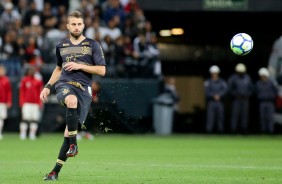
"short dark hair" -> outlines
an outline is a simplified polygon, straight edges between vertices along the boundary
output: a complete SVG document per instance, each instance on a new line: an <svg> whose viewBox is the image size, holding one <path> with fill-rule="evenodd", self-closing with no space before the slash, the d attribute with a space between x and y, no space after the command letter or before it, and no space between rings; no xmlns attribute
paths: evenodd
<svg viewBox="0 0 282 184"><path fill-rule="evenodd" d="M69 23L69 18L79 18L83 19L83 16L81 12L77 11L74 11L68 15L67 19L67 23Z"/></svg>

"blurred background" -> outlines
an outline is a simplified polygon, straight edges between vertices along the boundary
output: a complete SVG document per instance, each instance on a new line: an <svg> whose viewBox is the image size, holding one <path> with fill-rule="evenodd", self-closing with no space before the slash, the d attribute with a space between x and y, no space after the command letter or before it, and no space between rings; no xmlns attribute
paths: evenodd
<svg viewBox="0 0 282 184"><path fill-rule="evenodd" d="M87 120L87 131L93 134L104 133L127 133L131 134L150 133L164 134L183 133L206 133L207 105L205 94L204 82L210 76L209 69L212 65L217 65L220 69L220 76L226 81L235 71L235 66L239 63L243 63L254 84L259 80L258 71L261 67L271 68L278 72L270 73L273 80L278 82L282 48L278 48L282 31L280 24L282 15L282 1L278 0L156 0L65 0L58 1L51 0L0 0L0 62L5 68L12 85L12 105L8 112L8 116L4 124L4 132L19 132L19 124L21 120L21 109L19 105L19 98L20 82L29 67L34 65L37 69L35 76L46 84L56 64L55 47L57 42L69 36L66 27L66 18L69 13L75 10L81 11L85 17L85 24L84 35L100 42L104 52L107 64L107 76L100 78L93 76L93 102ZM65 112L58 104L53 90L47 103L43 105L38 135L45 132L59 132L64 130L65 124ZM235 55L230 48L231 38L236 34L243 32L248 33L254 41L254 49L245 56ZM250 97L250 108L248 120L247 134L260 134L260 120L258 100L254 92ZM228 92L224 101L224 133L230 134L231 98ZM275 103L275 115L274 133L281 133L281 124L279 100L279 94Z"/></svg>

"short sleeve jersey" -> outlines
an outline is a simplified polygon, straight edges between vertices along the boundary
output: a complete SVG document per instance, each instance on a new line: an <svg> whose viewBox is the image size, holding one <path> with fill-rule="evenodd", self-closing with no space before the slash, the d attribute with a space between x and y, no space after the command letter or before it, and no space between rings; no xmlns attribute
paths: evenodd
<svg viewBox="0 0 282 184"><path fill-rule="evenodd" d="M72 43L69 38L67 38L59 43L56 47L57 66L62 67L62 70L59 82L78 82L82 84L83 85L91 86L92 76L92 74L81 70L66 71L63 66L68 62L74 62L86 65L93 66L97 65L101 66L105 66L106 64L102 48L100 44L96 41L92 39L87 38L83 40L83 41L76 45L72 44Z"/></svg>

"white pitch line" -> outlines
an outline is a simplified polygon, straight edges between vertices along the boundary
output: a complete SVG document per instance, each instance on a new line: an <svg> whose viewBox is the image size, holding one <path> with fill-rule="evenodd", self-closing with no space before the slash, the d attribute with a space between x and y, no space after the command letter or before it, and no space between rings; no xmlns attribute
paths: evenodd
<svg viewBox="0 0 282 184"><path fill-rule="evenodd" d="M243 165L220 165L202 164L155 164L137 163L120 163L108 162L104 162L102 163L98 163L99 166L103 166L104 165L122 167L126 166L129 167L135 167L136 165L144 167L158 167L177 168L200 168L215 168L232 169L236 169L255 170L282 170L282 166L261 166ZM86 162L85 162L84 164L90 164ZM82 164L84 163L79 163Z"/></svg>

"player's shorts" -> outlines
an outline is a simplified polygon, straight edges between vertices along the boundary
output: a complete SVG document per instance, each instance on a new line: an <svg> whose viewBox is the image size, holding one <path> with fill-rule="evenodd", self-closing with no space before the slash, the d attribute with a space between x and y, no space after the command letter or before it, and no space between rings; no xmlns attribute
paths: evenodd
<svg viewBox="0 0 282 184"><path fill-rule="evenodd" d="M7 105L4 103L0 103L0 119L4 120L5 119L7 118Z"/></svg>
<svg viewBox="0 0 282 184"><path fill-rule="evenodd" d="M86 86L76 87L75 85L66 83L58 83L55 87L56 92L56 96L59 103L62 107L66 108L66 104L64 103L65 99L68 95L74 95L77 97L78 101L78 105L77 110L79 118L79 123L83 124L85 121L87 117L89 109L91 104L92 98L92 91L90 86Z"/></svg>
<svg viewBox="0 0 282 184"><path fill-rule="evenodd" d="M38 104L28 103L24 103L22 109L22 120L29 121L39 122L40 118L40 106Z"/></svg>

